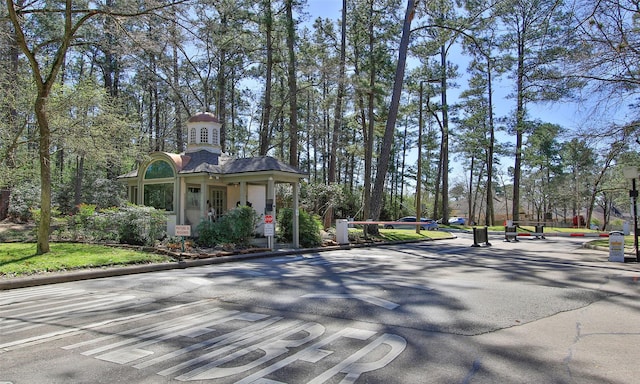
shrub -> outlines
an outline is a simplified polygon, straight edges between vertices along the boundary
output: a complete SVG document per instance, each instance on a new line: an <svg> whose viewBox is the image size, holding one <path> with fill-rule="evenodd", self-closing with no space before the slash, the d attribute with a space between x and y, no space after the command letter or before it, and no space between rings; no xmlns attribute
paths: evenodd
<svg viewBox="0 0 640 384"><path fill-rule="evenodd" d="M199 245L211 247L219 243L218 238L219 240L218 230L219 226L215 222L207 221L202 221L197 227L197 234L198 232L197 242Z"/></svg>
<svg viewBox="0 0 640 384"><path fill-rule="evenodd" d="M322 226L320 220L303 210L299 210L299 231L300 245L307 248L322 245L321 230ZM293 210L289 208L284 208L279 210L278 221L278 225L280 230L280 234L285 241L291 242L293 239Z"/></svg>
<svg viewBox="0 0 640 384"><path fill-rule="evenodd" d="M68 216L66 223L66 228L59 230L60 236L67 236L76 241L81 239L90 240L89 232L93 226L93 217L96 213L96 206L89 204L81 204L77 207L77 211L75 215Z"/></svg>
<svg viewBox="0 0 640 384"><path fill-rule="evenodd" d="M17 222L27 222L33 218L33 209L38 209L40 205L40 189L39 185L26 183L13 188L10 197L10 201L8 210L8 214L11 219Z"/></svg>
<svg viewBox="0 0 640 384"><path fill-rule="evenodd" d="M251 207L245 206L241 206L229 211L223 215L215 222L203 221L198 226L198 244L205 246L213 246L219 244L234 244L242 246L247 245L252 237L259 218L256 212Z"/></svg>
<svg viewBox="0 0 640 384"><path fill-rule="evenodd" d="M161 238L166 235L166 216L164 212L151 207L131 205L127 205L119 210L116 214L115 220L118 227L118 234L120 243L136 245L146 245L150 246L154 244L156 240Z"/></svg>
<svg viewBox="0 0 640 384"><path fill-rule="evenodd" d="M78 214L68 217L65 228L60 228L56 233L59 240L79 240L93 242L117 242L125 244L152 246L159 239L166 236L166 212L150 207L130 205L97 211L95 205L83 204L78 207Z"/></svg>

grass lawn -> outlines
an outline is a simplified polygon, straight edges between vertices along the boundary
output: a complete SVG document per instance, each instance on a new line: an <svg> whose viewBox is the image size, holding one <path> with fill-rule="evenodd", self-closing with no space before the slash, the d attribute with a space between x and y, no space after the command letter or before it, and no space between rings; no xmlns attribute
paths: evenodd
<svg viewBox="0 0 640 384"><path fill-rule="evenodd" d="M44 255L36 255L36 243L2 243L0 247L0 277L25 275L46 272L95 267L172 261L171 257L146 252L96 245L73 243L50 243L51 252Z"/></svg>
<svg viewBox="0 0 640 384"><path fill-rule="evenodd" d="M629 249L633 251L634 249L634 236L632 235L627 235L629 236L624 236L624 243L625 249ZM599 239L588 242L592 245L604 247L608 248L609 246L609 239L607 238L599 238Z"/></svg>

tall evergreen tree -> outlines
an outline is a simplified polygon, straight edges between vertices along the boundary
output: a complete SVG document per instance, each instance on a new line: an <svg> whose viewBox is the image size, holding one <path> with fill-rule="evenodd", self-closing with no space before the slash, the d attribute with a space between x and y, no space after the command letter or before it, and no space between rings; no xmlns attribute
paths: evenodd
<svg viewBox="0 0 640 384"><path fill-rule="evenodd" d="M515 82L515 110L513 131L516 137L513 182L513 206L512 219L517 222L520 218L520 185L522 173L522 153L526 130L527 104L531 102L557 100L568 95L570 83L559 79L559 67L564 59L568 57L575 41L568 37L573 29L571 25L571 15L565 11L563 0L508 0L495 5L494 10L506 29L501 44L507 55L504 59L513 62L512 71Z"/></svg>
<svg viewBox="0 0 640 384"><path fill-rule="evenodd" d="M378 159L378 163L374 187L372 195L371 210L372 219L376 220L379 219L382 208L384 188L384 184L387 173L392 146L392 141L394 134L404 79L405 68L410 38L411 28L411 23L416 13L417 0L408 0L407 2L401 38L398 53L398 58L392 94L380 155Z"/></svg>

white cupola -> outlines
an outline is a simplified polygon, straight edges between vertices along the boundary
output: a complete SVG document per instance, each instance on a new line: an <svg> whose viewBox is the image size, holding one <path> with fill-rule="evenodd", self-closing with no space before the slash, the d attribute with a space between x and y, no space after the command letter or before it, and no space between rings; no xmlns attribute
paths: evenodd
<svg viewBox="0 0 640 384"><path fill-rule="evenodd" d="M195 152L205 150L214 153L221 154L220 132L221 124L217 117L211 113L207 112L202 112L193 116L187 121L188 139L186 152Z"/></svg>

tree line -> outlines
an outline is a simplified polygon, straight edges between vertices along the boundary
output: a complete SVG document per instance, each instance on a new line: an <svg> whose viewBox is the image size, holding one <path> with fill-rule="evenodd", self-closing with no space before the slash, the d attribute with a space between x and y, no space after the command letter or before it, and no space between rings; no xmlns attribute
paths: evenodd
<svg viewBox="0 0 640 384"><path fill-rule="evenodd" d="M3 2L0 44L0 148L1 217L8 215L10 195L25 203L35 184L39 193L33 204L39 207L38 253L47 252L52 208L69 213L82 202L106 206L119 203L116 177L136 167L153 151L182 152L185 148L184 121L198 111L211 111L220 118L222 150L235 157L273 155L309 173L310 209L324 216L328 225L336 216L382 219L413 213L448 220L451 198L465 197L469 219L491 225L504 218L519 221L524 214L539 221L571 217L585 211L589 222L596 206L607 215L626 206L626 180L620 175L625 164L637 164L638 19L639 8L633 0L433 0L344 0L332 19L307 14L311 0L198 0L8 1ZM581 104L585 118L581 127L563 127L532 113L533 106ZM465 171L457 180L450 180L453 162ZM508 207L503 214L495 208L499 200ZM498 96L497 88L508 88L508 96ZM610 112L624 108L625 115Z"/></svg>

